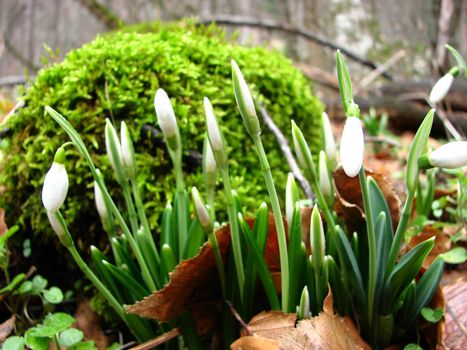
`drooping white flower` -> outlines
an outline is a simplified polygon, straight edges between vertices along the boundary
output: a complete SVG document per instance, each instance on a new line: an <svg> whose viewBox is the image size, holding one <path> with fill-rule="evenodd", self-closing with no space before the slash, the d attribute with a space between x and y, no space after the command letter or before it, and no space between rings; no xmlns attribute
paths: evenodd
<svg viewBox="0 0 467 350"><path fill-rule="evenodd" d="M46 210L52 214L58 211L64 202L67 194L69 183L66 169L64 165L64 151L62 147L56 153L53 164L45 176L42 191L42 201Z"/></svg>
<svg viewBox="0 0 467 350"><path fill-rule="evenodd" d="M350 177L355 177L360 170L363 164L364 142L364 135L360 119L356 117L348 117L345 123L341 139L340 148L340 158L345 174Z"/></svg>
<svg viewBox="0 0 467 350"><path fill-rule="evenodd" d="M330 121L328 116L326 112L322 112L322 125L324 137L324 145L325 151L327 156L330 161L335 161L336 159L336 147L334 138Z"/></svg>
<svg viewBox="0 0 467 350"><path fill-rule="evenodd" d="M220 130L215 117L212 105L207 97L204 97L203 103L204 105L206 121L207 130L209 138L209 142L213 151L216 152L223 150L223 142Z"/></svg>
<svg viewBox="0 0 467 350"><path fill-rule="evenodd" d="M169 98L167 94L163 89L159 88L155 95L154 101L154 105L156 113L158 119L158 123L166 139L169 139L177 135L177 124L174 112Z"/></svg>
<svg viewBox="0 0 467 350"><path fill-rule="evenodd" d="M450 89L454 79L454 76L449 72L439 79L433 87L430 93L429 97L429 101L433 104L440 102L446 95Z"/></svg>
<svg viewBox="0 0 467 350"><path fill-rule="evenodd" d="M428 155L429 162L433 167L448 168L452 169L467 166L467 141L457 141L455 142L451 142L441 146L434 151Z"/></svg>

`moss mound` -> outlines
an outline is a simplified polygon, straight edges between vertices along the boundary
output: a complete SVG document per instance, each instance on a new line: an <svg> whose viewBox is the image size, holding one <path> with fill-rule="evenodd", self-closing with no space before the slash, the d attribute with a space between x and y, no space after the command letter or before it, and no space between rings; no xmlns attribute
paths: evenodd
<svg viewBox="0 0 467 350"><path fill-rule="evenodd" d="M106 156L103 137L105 117L113 118L117 126L122 118L126 121L135 140L139 173L151 226L156 227L162 210L173 191L174 183L170 161L157 125L153 104L154 93L158 87L164 88L172 99L183 142L187 188L195 184L202 188L201 165L193 154L200 153L205 132L202 100L205 95L210 98L227 139L233 184L250 210L267 198L255 151L247 136L235 104L231 80L230 59L234 58L239 64L257 99L261 101L279 127L290 138L290 118L295 119L313 144L315 152L320 145L319 127L322 105L311 93L308 82L283 55L260 48L244 48L231 43L214 27L203 28L171 26L169 30L159 26L157 33L119 32L100 37L79 49L70 52L63 61L42 70L24 96L25 106L2 126L4 158L0 181L6 188L0 199L0 206L6 209L8 223L18 222L36 234L51 232L41 201L40 195L43 178L52 161L55 149L69 138L44 112L44 106L49 105L64 115L81 134L97 166L101 168L108 184L116 188ZM68 168L70 179L70 189L63 211L75 237L88 237L100 231L100 224L94 207L91 175L81 157L71 146L68 150ZM283 191L288 167L275 138L268 129L263 128L264 141L279 190Z"/></svg>

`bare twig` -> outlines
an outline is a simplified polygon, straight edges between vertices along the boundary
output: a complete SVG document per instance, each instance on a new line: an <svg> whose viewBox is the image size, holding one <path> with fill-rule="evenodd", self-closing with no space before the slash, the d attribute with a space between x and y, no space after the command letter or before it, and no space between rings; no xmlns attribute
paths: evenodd
<svg viewBox="0 0 467 350"><path fill-rule="evenodd" d="M436 111L439 118L441 120L448 135L448 138L450 134L454 140L458 141L462 140L462 136L461 135L450 121L448 116L444 109L442 108L437 108L437 104L432 104L427 98L427 102L431 107L432 108L436 108Z"/></svg>
<svg viewBox="0 0 467 350"><path fill-rule="evenodd" d="M249 326L241 317L238 313L236 309L233 307L232 303L228 300L226 300L227 305L228 305L230 310L232 314L237 320L245 330L249 336L253 336L254 334L250 327Z"/></svg>
<svg viewBox="0 0 467 350"><path fill-rule="evenodd" d="M265 106L260 105L260 112L263 120L266 125L272 132L275 136L286 159L289 165L294 176L300 184L307 198L312 198L312 191L310 185L306 179L302 174L294 157L287 140L284 135L274 122L264 107Z"/></svg>
<svg viewBox="0 0 467 350"><path fill-rule="evenodd" d="M131 348L130 350L144 350L151 349L155 347L163 344L173 339L181 334L181 332L179 328L175 328L165 333L160 336L141 344Z"/></svg>
<svg viewBox="0 0 467 350"><path fill-rule="evenodd" d="M86 8L97 18L109 29L115 29L119 27L120 23L124 23L122 19L115 14L110 8L102 3L98 0L77 0L81 5Z"/></svg>
<svg viewBox="0 0 467 350"><path fill-rule="evenodd" d="M405 56L407 52L405 49L401 49L394 54L391 58L371 72L358 84L355 94L359 91L364 89L396 63Z"/></svg>
<svg viewBox="0 0 467 350"><path fill-rule="evenodd" d="M24 84L29 80L33 80L35 76L28 76L28 77L16 75L11 75L13 76L8 76L0 77L0 87L3 86L10 86L15 85Z"/></svg>
<svg viewBox="0 0 467 350"><path fill-rule="evenodd" d="M202 18L198 21L203 24L209 24L214 22L221 25L244 26L260 28L265 29L282 31L291 34L297 35L321 45L336 50L340 50L342 54L346 55L348 58L372 69L377 69L377 65L373 62L367 59L361 57L355 53L332 42L325 38L315 34L304 28L293 27L285 23L276 23L278 22L262 19L260 20L247 18L240 16L217 16L213 17ZM392 81L392 77L388 73L384 72L381 75Z"/></svg>
<svg viewBox="0 0 467 350"><path fill-rule="evenodd" d="M449 43L450 37L450 30L452 19L454 12L454 4L453 0L441 0L441 7L438 22L438 35L436 47L436 60L435 64L437 69L441 70L443 66L446 59L446 49L445 45Z"/></svg>

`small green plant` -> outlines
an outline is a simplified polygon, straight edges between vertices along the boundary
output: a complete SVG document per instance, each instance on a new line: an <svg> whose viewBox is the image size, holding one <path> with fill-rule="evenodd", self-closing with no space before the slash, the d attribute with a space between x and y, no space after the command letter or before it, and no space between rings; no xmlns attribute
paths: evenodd
<svg viewBox="0 0 467 350"><path fill-rule="evenodd" d="M3 345L3 350L23 350L26 346L33 350L48 350L53 343L57 349L63 348L73 350L98 350L93 341L83 341L84 336L83 332L70 326L76 321L73 317L65 313L51 313L44 317L43 322L27 330L23 336L13 336L6 339Z"/></svg>

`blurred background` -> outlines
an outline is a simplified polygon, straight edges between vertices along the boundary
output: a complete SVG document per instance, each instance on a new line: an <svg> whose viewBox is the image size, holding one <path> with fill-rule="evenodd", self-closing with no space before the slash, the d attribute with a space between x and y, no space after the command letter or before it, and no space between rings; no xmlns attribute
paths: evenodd
<svg viewBox="0 0 467 350"><path fill-rule="evenodd" d="M316 81L318 92L321 86L332 86L334 82L334 45L357 55L353 62L359 68L353 67L353 79L365 79L372 70L372 65L388 64L386 78L411 79L422 77L435 77L444 71L448 62L444 44L449 43L454 46L465 56L467 51L467 2L462 0L238 0L131 0L0 0L0 86L4 88L25 81L28 76L32 76L41 68L44 56L49 56L45 48L50 48L58 60L66 55L71 49L79 47L101 33L117 29L124 25L157 20L170 21L192 16L204 23L215 21L231 32L238 31L238 41L245 45L259 45L268 46L285 53L311 78Z"/></svg>

